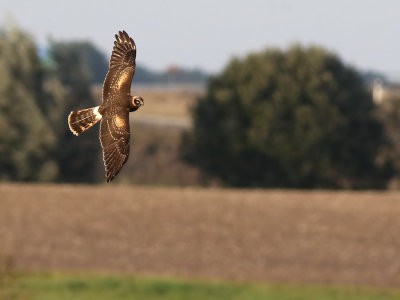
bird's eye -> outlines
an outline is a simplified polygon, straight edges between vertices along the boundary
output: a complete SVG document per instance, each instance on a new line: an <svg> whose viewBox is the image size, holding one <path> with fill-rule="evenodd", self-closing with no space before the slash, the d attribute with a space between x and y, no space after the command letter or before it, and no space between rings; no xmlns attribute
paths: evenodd
<svg viewBox="0 0 400 300"><path fill-rule="evenodd" d="M141 104L140 103L140 101L138 100L134 100L134 103L137 105Z"/></svg>

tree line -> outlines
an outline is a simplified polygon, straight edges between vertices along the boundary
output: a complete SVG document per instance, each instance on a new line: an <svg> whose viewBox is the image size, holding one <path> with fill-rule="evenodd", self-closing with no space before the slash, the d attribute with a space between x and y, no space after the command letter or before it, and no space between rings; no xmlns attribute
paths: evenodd
<svg viewBox="0 0 400 300"><path fill-rule="evenodd" d="M67 47L62 43L52 42L50 46L50 53L51 61L43 63L38 55L38 50L30 35L16 28L1 29L0 36L0 101L0 180L34 181L91 182L98 180L96 169L100 149L96 132L89 132L86 137L78 142L69 131L66 119L71 109L89 107L97 105L90 92L90 84L91 74L82 61L82 57L75 47Z"/></svg>
<svg viewBox="0 0 400 300"><path fill-rule="evenodd" d="M181 137L181 158L201 170L203 184L218 181L227 186L248 187L317 188L385 188L400 172L400 159L397 133L399 105L385 105L380 108L374 104L361 74L354 68L346 64L336 55L320 47L305 47L296 45L287 50L270 49L231 60L223 71L209 79L205 96L199 99L193 109L193 128ZM77 139L70 133L66 120L70 110L99 105L90 92L91 84L103 81L108 65L106 57L89 42L65 42L51 41L47 55L40 58L36 44L28 34L17 28L0 30L0 180L18 181L89 182L102 181L101 149L96 130L88 131L83 139ZM173 70L172 75L179 77L177 70Z"/></svg>

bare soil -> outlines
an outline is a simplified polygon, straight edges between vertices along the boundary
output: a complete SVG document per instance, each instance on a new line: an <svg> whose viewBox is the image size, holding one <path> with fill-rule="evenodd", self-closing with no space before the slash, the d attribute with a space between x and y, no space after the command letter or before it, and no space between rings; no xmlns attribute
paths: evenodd
<svg viewBox="0 0 400 300"><path fill-rule="evenodd" d="M129 187L112 184L93 186L0 184L0 256L12 257L17 268L25 270L76 270L127 273L253 281L275 281L386 287L400 288L400 193L388 192L279 191L187 188Z"/></svg>

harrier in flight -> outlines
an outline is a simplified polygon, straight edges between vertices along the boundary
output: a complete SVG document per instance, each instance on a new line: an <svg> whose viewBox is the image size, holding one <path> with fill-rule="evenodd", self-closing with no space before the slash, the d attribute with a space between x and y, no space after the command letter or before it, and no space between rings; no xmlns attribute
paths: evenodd
<svg viewBox="0 0 400 300"><path fill-rule="evenodd" d="M73 111L68 115L68 122L70 130L77 136L95 124L100 121L100 140L103 150L103 158L105 167L107 183L109 182L118 174L128 158L130 149L130 137L129 112L135 111L144 104L143 98L138 96L131 96L130 91L131 83L135 70L136 46L131 37L124 31L116 35L108 71L103 85L102 100L102 104L99 106L81 110Z"/></svg>

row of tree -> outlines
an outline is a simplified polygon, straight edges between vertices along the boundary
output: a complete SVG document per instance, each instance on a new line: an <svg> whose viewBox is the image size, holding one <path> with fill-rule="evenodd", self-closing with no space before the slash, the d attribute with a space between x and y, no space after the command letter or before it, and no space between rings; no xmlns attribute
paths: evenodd
<svg viewBox="0 0 400 300"><path fill-rule="evenodd" d="M31 37L17 28L9 28L0 32L0 86L0 179L5 180L32 181L80 181L91 182L97 179L95 169L97 164L96 159L100 150L95 132L89 133L86 139L79 141L73 139L66 121L71 108L81 108L97 105L90 92L90 72L86 69L81 57L74 47L68 47L64 44L53 42L50 47L51 63L44 64L39 58L37 49Z"/></svg>
<svg viewBox="0 0 400 300"><path fill-rule="evenodd" d="M80 58L81 68L86 72L85 77L89 80L91 84L102 84L108 69L108 59L104 54L89 41L73 41L71 42L52 42L51 44L56 44L58 49L63 49L62 51L75 52ZM207 80L208 76L204 71L197 69L183 69L176 66L172 66L168 69L160 72L151 70L140 65L138 65L135 72L134 83L153 84L184 83L204 84ZM54 62L54 54L52 49L49 51L43 51L43 55L42 59L50 65Z"/></svg>
<svg viewBox="0 0 400 300"><path fill-rule="evenodd" d="M377 110L359 72L341 61L336 55L321 48L295 46L286 51L271 49L250 55L243 59L233 59L222 73L209 79L206 95L198 101L193 110L193 129L183 135L181 146L183 159L202 170L205 182L217 179L228 186L253 187L335 188L384 188L399 169L397 147L393 147L396 134L397 117L388 106L383 110ZM0 30L0 127L0 180L80 182L96 182L102 178L101 150L96 130L87 131L84 139L76 139L70 132L66 121L70 110L98 105L90 91L91 83L102 81L107 70L107 59L90 43L63 43L52 41L48 53L44 59L38 56L38 50L30 36L18 29ZM171 70L171 75L179 76L177 70ZM381 120L389 120L389 129Z"/></svg>

